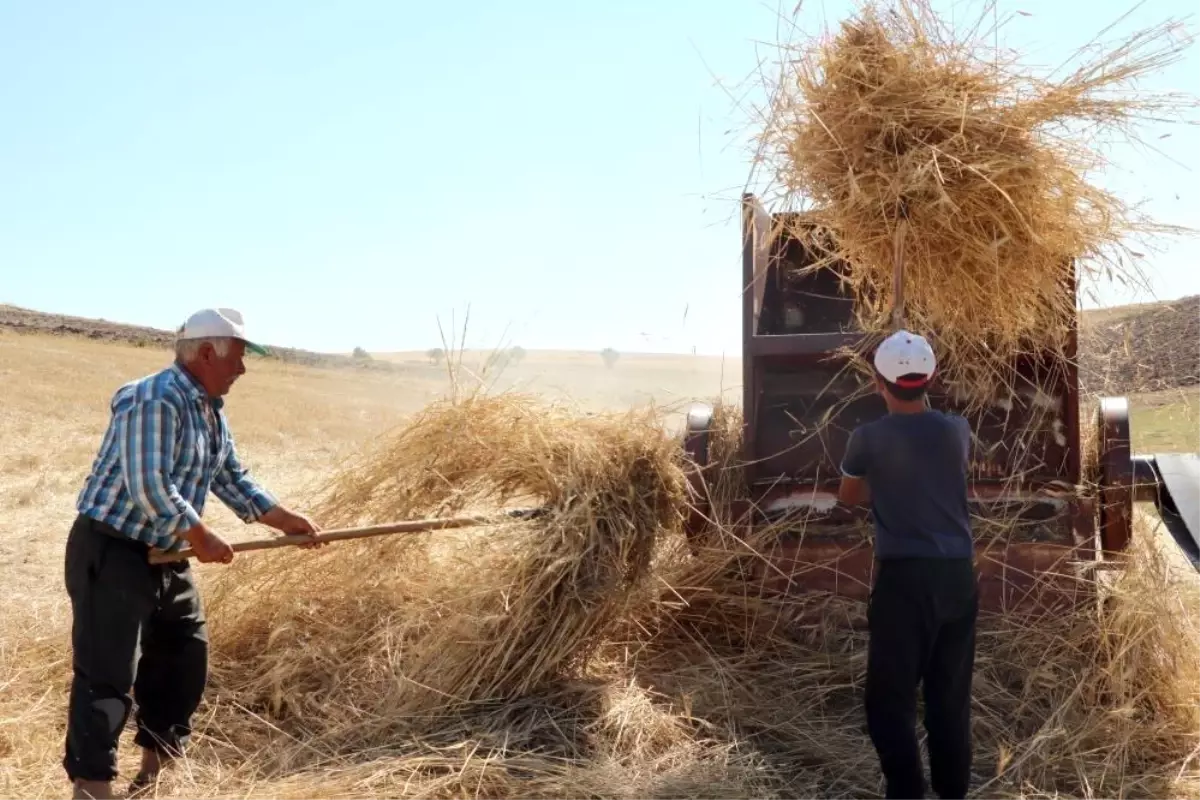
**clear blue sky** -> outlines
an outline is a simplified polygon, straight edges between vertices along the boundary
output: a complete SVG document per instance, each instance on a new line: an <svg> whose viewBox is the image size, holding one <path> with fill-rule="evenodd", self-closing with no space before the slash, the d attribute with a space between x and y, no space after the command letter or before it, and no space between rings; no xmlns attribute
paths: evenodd
<svg viewBox="0 0 1200 800"><path fill-rule="evenodd" d="M437 4L379 0L245 0L196 3L0 1L0 303L170 328L196 307L218 303L240 307L259 339L326 351L419 349L438 344L437 318L473 309L469 344L600 349L739 352L740 254L735 202L747 178L746 114L717 81L740 85L778 40L779 7L750 0L613 0L597 3L526 0ZM1115 151L1122 172L1107 178L1167 221L1200 228L1197 131L1176 130L1159 155ZM1008 42L1053 65L1132 6L1112 0L1003 1L999 12L1031 11L1006 27ZM1167 243L1153 261L1156 295L1162 299L1200 292L1200 248L1188 241ZM1149 0L1119 31L1191 10L1188 0ZM1197 92L1200 52L1157 82ZM806 26L845 15L846 2L805 3Z"/></svg>

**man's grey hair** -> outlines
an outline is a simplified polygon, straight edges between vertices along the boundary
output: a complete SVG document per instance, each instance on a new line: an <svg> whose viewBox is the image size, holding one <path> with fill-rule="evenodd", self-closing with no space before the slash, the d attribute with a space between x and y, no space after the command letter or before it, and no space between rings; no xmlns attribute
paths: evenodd
<svg viewBox="0 0 1200 800"><path fill-rule="evenodd" d="M175 353L178 360L184 363L190 362L198 356L202 344L208 343L212 345L217 356L223 358L228 355L232 340L227 337L210 337L194 339L177 340L175 344Z"/></svg>

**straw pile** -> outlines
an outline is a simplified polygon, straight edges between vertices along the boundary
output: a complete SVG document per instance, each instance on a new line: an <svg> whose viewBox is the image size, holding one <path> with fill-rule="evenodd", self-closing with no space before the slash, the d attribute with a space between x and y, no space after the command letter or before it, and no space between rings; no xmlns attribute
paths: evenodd
<svg viewBox="0 0 1200 800"><path fill-rule="evenodd" d="M535 520L492 527L484 534L446 532L360 545L381 566L364 574L343 548L327 548L311 561L280 553L269 570L247 559L216 586L217 631L243 648L229 655L251 666L249 683L235 688L253 704L302 721L330 702L329 663L353 663L370 674L344 685L347 706L368 698L383 724L449 711L478 702L498 703L537 691L556 678L582 672L592 649L646 576L658 537L679 530L684 486L676 448L648 413L573 420L562 407L544 406L525 396L477 397L435 404L333 483L321 515L333 524L440 514L520 499L535 501L546 513ZM357 584L360 599L333 618L310 602L314 583L311 573L337 593ZM363 638L358 616L380 604L394 615L377 633L382 639ZM301 597L265 616L256 597L285 593L292 584L307 587ZM274 652L283 641L304 642L308 657L279 662ZM358 740L383 735L357 713L345 720ZM323 627L319 638L307 630L313 622ZM385 662L371 658L381 652L392 653Z"/></svg>
<svg viewBox="0 0 1200 800"><path fill-rule="evenodd" d="M743 542L718 527L710 548L693 555L677 529L684 505L678 450L652 412L585 418L520 397L470 398L433 407L336 480L317 516L325 525L517 500L548 504L546 517L471 532L445 532L334 544L316 553L268 551L203 571L213 651L213 676L187 762L166 777L158 796L263 797L687 797L868 796L880 793L879 773L860 713L865 638L854 603L773 593L754 577L771 532ZM982 618L975 695L977 793L983 796L1200 796L1200 623L1193 612L1200 597L1194 574L1178 578L1143 526L1132 568L1112 587L1109 605L1040 619ZM65 619L41 609L4 615L0 654L0 795L31 797L63 792L60 759L67 680ZM736 458L736 414L724 413L726 431L714 451ZM739 491L732 471L721 491ZM123 764L135 761L127 740Z"/></svg>
<svg viewBox="0 0 1200 800"><path fill-rule="evenodd" d="M1195 100L1135 91L1135 82L1178 58L1189 41L1173 23L1143 31L1085 60L1070 74L1044 76L989 48L991 7L984 8L977 23L954 31L921 0L897 0L883 4L869 2L834 35L783 48L781 76L768 87L773 99L760 138L760 161L780 208L810 207L794 224L797 236L812 239L812 228L833 232L835 244L815 270L843 261L862 329L873 334L891 328L894 263L903 260L903 308L908 327L933 336L948 387L970 401L984 402L1014 385L1013 357L1034 347L1068 356L1076 296L1069 282L1069 261L1078 258L1080 288L1087 292L1098 279L1143 283L1133 238L1177 231L1141 217L1120 198L1088 181L1105 162L1101 150L1116 134L1132 135L1139 119L1170 119Z"/></svg>

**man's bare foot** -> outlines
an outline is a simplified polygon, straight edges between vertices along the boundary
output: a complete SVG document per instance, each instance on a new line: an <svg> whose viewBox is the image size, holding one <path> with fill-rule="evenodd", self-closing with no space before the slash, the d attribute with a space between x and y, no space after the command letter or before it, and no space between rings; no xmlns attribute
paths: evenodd
<svg viewBox="0 0 1200 800"><path fill-rule="evenodd" d="M170 764L170 759L161 756L154 750L143 748L142 753L142 761L140 769L130 784L129 793L135 794L150 788L155 785L162 770Z"/></svg>
<svg viewBox="0 0 1200 800"><path fill-rule="evenodd" d="M155 776L170 765L171 761L171 757L160 755L157 751L143 747L142 752L142 761L139 773L150 776Z"/></svg>
<svg viewBox="0 0 1200 800"><path fill-rule="evenodd" d="M113 796L111 782L103 781L75 780L74 785L73 800L112 800Z"/></svg>

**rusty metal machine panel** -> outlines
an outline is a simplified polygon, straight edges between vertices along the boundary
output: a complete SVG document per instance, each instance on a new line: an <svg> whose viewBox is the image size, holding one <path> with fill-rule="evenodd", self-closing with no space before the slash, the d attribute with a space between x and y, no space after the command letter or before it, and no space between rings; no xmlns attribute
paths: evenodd
<svg viewBox="0 0 1200 800"><path fill-rule="evenodd" d="M854 370L840 349L861 342L864 335L855 322L853 302L836 261L812 266L828 259L821 232L815 230L812 240L800 241L786 232L797 220L766 217L751 199L746 217L749 227L744 263L746 283L754 289L746 295L744 357L744 407L747 425L749 483L779 483L818 484L838 478L840 462L850 430L887 412L881 398L873 392L870 377ZM1078 383L1073 365L1030 354L1016 365L1020 385L981 411L968 413L964 403L935 387L930 392L931 406L969 416L975 438L971 468L973 482L1031 489L1053 483L1075 484L1079 477Z"/></svg>
<svg viewBox="0 0 1200 800"><path fill-rule="evenodd" d="M846 267L830 257L830 234L811 226L811 235L790 236L784 231L803 229L803 219L789 214L768 215L751 195L743 195L743 433L738 469L745 496L735 501L722 522L711 520L705 486L712 462L709 445L713 408L701 405L689 413L682 446L695 466L689 474L696 500L687 528L694 547L702 546L710 530L733 526L742 537L756 529L770 531L768 551L760 564L764 584L785 591L816 591L866 598L874 569L871 525L864 508L848 509L837 502L840 462L852 429L887 412L866 370L855 369L850 350L867 351L864 333L855 323L855 303L845 281ZM1124 398L1102 398L1093 421L1089 475L1083 476L1079 386L1073 335L1065 359L1055 360L1035 348L1016 365L1016 390L978 411L966 412L974 437L969 489L982 603L993 609L1075 602L1089 597L1088 582L1076 579L1101 559L1119 558L1131 536L1134 499L1155 503L1179 545L1200 571L1200 504L1194 487L1200 474L1200 456L1131 456L1128 405ZM963 403L934 386L929 394L932 407L963 413Z"/></svg>

